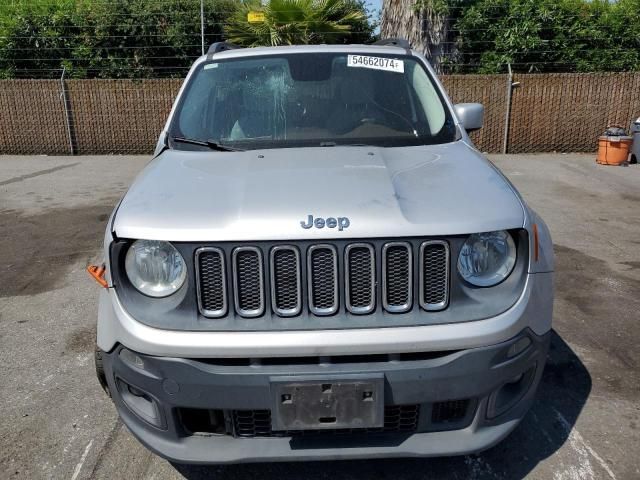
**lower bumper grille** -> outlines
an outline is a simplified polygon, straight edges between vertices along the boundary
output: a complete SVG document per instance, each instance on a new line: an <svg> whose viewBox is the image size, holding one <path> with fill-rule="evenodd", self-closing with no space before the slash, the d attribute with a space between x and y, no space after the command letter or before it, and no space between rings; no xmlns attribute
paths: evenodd
<svg viewBox="0 0 640 480"><path fill-rule="evenodd" d="M384 417L384 427L368 429L344 429L289 431L272 431L271 426L271 410L235 410L231 412L235 435L239 437L251 438L256 437L282 437L318 435L332 435L365 433L416 432L420 413L420 405L404 405L402 406L385 406Z"/></svg>
<svg viewBox="0 0 640 480"><path fill-rule="evenodd" d="M433 403L431 420L432 424L450 423L458 422L466 417L470 402L467 398L463 400L455 400Z"/></svg>
<svg viewBox="0 0 640 480"><path fill-rule="evenodd" d="M478 403L477 399L461 399L437 402L430 404L389 405L384 407L384 426L380 428L302 430L272 431L271 411L267 409L253 410L214 410L191 408L177 408L178 415L182 428L187 435L212 434L228 435L240 438L265 438L329 436L343 435L410 433L448 431L467 427L474 417Z"/></svg>

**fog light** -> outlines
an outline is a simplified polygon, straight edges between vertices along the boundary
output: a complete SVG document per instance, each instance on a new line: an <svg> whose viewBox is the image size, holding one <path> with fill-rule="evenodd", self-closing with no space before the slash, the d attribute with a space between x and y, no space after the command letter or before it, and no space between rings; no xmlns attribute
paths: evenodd
<svg viewBox="0 0 640 480"><path fill-rule="evenodd" d="M145 393L142 391L130 385L128 387L129 392L133 395L137 397L145 397Z"/></svg>
<svg viewBox="0 0 640 480"><path fill-rule="evenodd" d="M487 410L487 418L491 419L503 414L516 405L524 396L529 389L533 381L536 370L536 365L534 365L525 372L514 377L491 394L488 401Z"/></svg>
<svg viewBox="0 0 640 480"><path fill-rule="evenodd" d="M116 383L118 391L122 400L131 411L143 420L159 428L165 428L164 419L158 404L149 394L142 390L129 384L120 378L116 378Z"/></svg>

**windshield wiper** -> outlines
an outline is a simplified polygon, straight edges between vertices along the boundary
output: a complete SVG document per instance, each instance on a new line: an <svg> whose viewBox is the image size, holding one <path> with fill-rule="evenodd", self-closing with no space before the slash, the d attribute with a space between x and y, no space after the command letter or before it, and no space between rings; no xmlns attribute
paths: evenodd
<svg viewBox="0 0 640 480"><path fill-rule="evenodd" d="M221 144L212 140L203 140L181 137L172 137L171 139L176 142L204 146L217 151L226 151L224 152L233 151L244 151L244 150Z"/></svg>

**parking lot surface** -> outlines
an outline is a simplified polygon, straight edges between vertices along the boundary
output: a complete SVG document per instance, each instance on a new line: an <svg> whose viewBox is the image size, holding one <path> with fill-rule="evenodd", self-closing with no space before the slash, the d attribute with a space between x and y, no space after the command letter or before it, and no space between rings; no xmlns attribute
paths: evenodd
<svg viewBox="0 0 640 480"><path fill-rule="evenodd" d="M205 467L173 465L145 450L119 421L114 408L97 383L93 367L98 288L84 270L88 263L102 261L100 248L106 221L115 203L150 157L136 156L68 157L0 157L0 454L0 478L60 478L69 479L102 478L325 479L568 479L640 479L640 258L640 164L628 168L596 166L591 155L542 155L490 156L549 224L554 240L557 264L554 332L549 359L535 405L517 430L499 445L479 455L452 458L241 465Z"/></svg>

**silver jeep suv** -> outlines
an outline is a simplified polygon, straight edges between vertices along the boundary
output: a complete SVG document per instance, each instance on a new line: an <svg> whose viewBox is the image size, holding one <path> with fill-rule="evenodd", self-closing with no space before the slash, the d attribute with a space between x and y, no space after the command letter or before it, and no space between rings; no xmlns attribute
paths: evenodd
<svg viewBox="0 0 640 480"><path fill-rule="evenodd" d="M475 150L466 132L482 127L483 106L476 104L452 104L427 61L401 41L384 41L377 45L305 46L242 49L217 43L192 66L161 134L154 156L116 208L106 228L104 286L100 294L96 361L98 375L131 432L152 451L176 462L205 463L450 455L481 451L500 441L514 429L532 403L543 370L550 337L553 297L553 251L548 229L496 167Z"/></svg>

